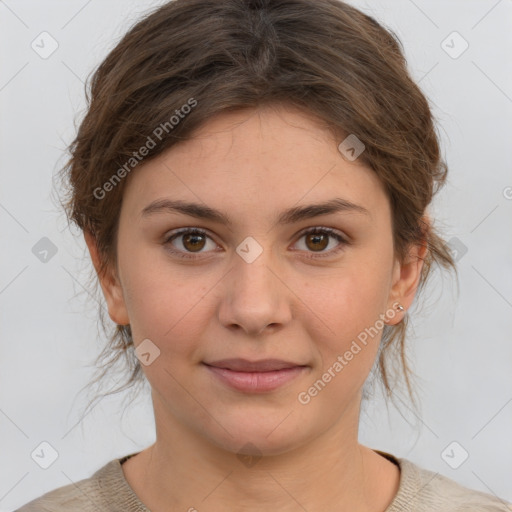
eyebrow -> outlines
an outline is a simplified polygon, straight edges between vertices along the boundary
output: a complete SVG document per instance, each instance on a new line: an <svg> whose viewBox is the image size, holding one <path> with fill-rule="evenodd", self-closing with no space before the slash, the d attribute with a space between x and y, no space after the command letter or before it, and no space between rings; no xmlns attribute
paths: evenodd
<svg viewBox="0 0 512 512"><path fill-rule="evenodd" d="M141 211L141 217L144 218L157 213L180 213L200 219L208 220L232 226L232 222L228 215L220 211L201 204L177 200L172 200L163 198L153 201ZM293 207L282 212L276 221L280 224L290 224L318 216L340 212L349 213L357 213L369 216L371 218L370 212L362 206L341 198L335 198L325 202L298 207Z"/></svg>

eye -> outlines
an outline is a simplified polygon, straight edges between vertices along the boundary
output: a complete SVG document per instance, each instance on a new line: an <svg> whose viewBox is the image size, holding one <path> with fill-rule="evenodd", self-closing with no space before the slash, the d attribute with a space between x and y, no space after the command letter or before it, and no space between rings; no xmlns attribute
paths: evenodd
<svg viewBox="0 0 512 512"><path fill-rule="evenodd" d="M305 243L306 251L312 250L314 254L319 252L322 254L308 256L306 257L315 258L320 258L330 256L339 252L349 243L344 237L332 228L315 227L302 232L299 239L305 238ZM329 245L329 239L334 239L339 243L336 247L328 251L324 251Z"/></svg>
<svg viewBox="0 0 512 512"><path fill-rule="evenodd" d="M206 239L212 240L206 232L199 228L184 228L176 232L166 239L165 244L168 244L174 247L172 243L177 240L182 247L177 250L173 248L169 248L170 252L181 258L187 259L194 259L198 258L193 253L199 253L206 245ZM214 247L217 244L213 243Z"/></svg>
<svg viewBox="0 0 512 512"><path fill-rule="evenodd" d="M189 259L197 259L202 252L209 252L201 250L207 246L207 240L211 241L213 245L212 249L215 250L216 243L212 239L207 232L199 228L184 228L174 232L165 240L164 244L169 246L169 251L173 254L180 258ZM305 237L305 251L322 254L308 256L306 257L315 258L319 258L338 253L349 243L344 237L332 228L315 227L299 233L299 240ZM329 245L330 239L334 239L339 243L336 247L328 251L324 251ZM175 240L178 244L174 245Z"/></svg>

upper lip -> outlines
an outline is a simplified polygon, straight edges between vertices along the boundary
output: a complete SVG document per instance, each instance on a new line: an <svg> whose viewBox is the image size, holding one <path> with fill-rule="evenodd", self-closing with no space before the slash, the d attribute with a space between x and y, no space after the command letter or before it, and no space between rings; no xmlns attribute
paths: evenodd
<svg viewBox="0 0 512 512"><path fill-rule="evenodd" d="M270 371L301 366L306 366L295 363L277 359L265 359L257 361L251 361L239 358L233 358L229 359L224 359L206 363L208 366L212 366L220 368L228 369L233 371L258 372Z"/></svg>

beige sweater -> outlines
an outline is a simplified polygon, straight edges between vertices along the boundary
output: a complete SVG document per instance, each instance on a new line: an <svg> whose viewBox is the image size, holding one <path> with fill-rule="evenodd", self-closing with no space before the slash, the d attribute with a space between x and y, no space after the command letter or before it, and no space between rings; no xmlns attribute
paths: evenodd
<svg viewBox="0 0 512 512"><path fill-rule="evenodd" d="M397 458L386 452L375 450L399 466L401 475L398 492L385 512L512 512L512 504L492 495L467 488L444 476L422 468L403 458ZM112 460L94 473L91 477L52 491L26 504L14 512L150 512L148 508L142 503L127 482L121 467L122 463L136 453Z"/></svg>

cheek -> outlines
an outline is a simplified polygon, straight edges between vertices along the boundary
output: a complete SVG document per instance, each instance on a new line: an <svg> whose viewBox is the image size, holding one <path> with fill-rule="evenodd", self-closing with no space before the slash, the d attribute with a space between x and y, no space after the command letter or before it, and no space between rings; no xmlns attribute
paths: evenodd
<svg viewBox="0 0 512 512"><path fill-rule="evenodd" d="M303 288L302 294L304 304L308 307L302 311L309 320L304 320L303 327L309 331L310 338L314 340L322 361L322 367L329 367L335 362L337 357L352 349L354 356L365 367L371 366L377 350L383 326L382 315L386 310L389 287L388 259L385 254L379 258L358 258L353 264L347 263L343 269L333 274L329 278L314 282L309 281ZM353 342L357 342L361 349L354 345Z"/></svg>
<svg viewBox="0 0 512 512"><path fill-rule="evenodd" d="M134 258L127 269L125 280L125 301L130 320L134 340L136 345L145 338L152 340L161 350L174 355L190 351L196 341L202 339L200 334L204 329L204 324L207 320L207 292L213 286L214 282L209 285L204 279L198 280L183 275L168 266L157 264L148 265Z"/></svg>

